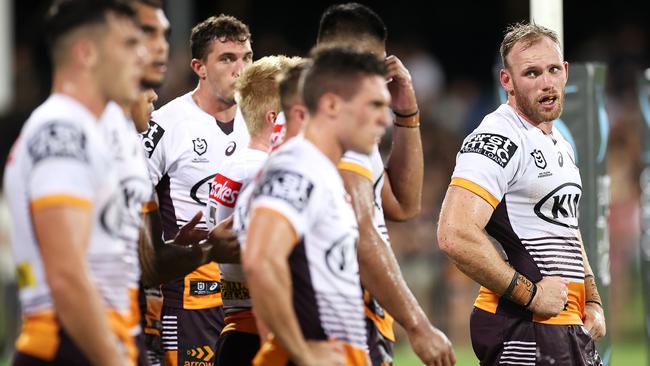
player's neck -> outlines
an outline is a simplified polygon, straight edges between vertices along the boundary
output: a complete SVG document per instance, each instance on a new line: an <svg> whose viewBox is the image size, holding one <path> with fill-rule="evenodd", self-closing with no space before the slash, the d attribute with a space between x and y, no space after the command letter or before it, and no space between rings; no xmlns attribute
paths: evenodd
<svg viewBox="0 0 650 366"><path fill-rule="evenodd" d="M251 135L249 145L248 147L251 149L258 150L269 153L271 147L270 140L270 134L261 134L259 135Z"/></svg>
<svg viewBox="0 0 650 366"><path fill-rule="evenodd" d="M344 152L341 145L340 145L332 127L324 121L320 121L316 118L313 118L307 125L304 134L305 138L317 147L334 165L338 164Z"/></svg>
<svg viewBox="0 0 650 366"><path fill-rule="evenodd" d="M524 112L520 110L516 102L510 99L509 98L508 103L514 110L524 123L528 123L535 127L539 129L546 134L552 133L553 121L549 121L543 122L535 121L528 117Z"/></svg>
<svg viewBox="0 0 650 366"><path fill-rule="evenodd" d="M200 84L191 94L194 101L203 111L209 114L219 121L226 123L234 120L236 109L236 104L230 104L214 96L214 94L204 85Z"/></svg>
<svg viewBox="0 0 650 366"><path fill-rule="evenodd" d="M84 106L98 119L103 113L108 101L106 97L101 94L96 82L79 74L75 75L65 71L57 71L54 76L52 86L52 93L64 94L74 99Z"/></svg>

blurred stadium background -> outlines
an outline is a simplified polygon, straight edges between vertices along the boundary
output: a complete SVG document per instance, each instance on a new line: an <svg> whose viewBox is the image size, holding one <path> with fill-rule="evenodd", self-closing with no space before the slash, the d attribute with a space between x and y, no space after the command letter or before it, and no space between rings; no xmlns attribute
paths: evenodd
<svg viewBox="0 0 650 366"><path fill-rule="evenodd" d="M498 97L493 75L502 34L507 24L529 19L529 2L521 0L420 2L403 1L366 1L384 20L389 30L388 52L401 58L412 72L423 120L422 128L426 169L422 213L411 222L390 225L390 234L405 277L432 321L449 335L456 348L460 366L477 364L470 347L468 321L477 286L454 267L438 249L435 234L439 210L461 140L497 105ZM650 67L650 21L650 2L573 1L563 3L565 59L571 63L598 62L606 65L604 102L609 128L607 156L607 173L610 178L608 226L611 282L609 290L608 329L613 345L612 362L616 365L645 365L648 359L642 285L641 215L648 220L650 208L642 209L641 172L649 160L643 160L650 136L640 133L645 125L644 114L649 94L642 81L646 68ZM160 94L159 105L193 88L196 83L189 67L189 33L193 24L213 14L224 13L235 15L251 26L255 59L270 54L305 55L314 43L320 14L331 2L322 1L166 0L166 10L172 25L170 71ZM42 39L41 20L50 0L0 0L0 168L4 165L9 149L30 111L47 96L49 89L49 64ZM0 203L0 362L2 366L10 353L19 319L8 234L10 218ZM419 365L402 335L395 365Z"/></svg>

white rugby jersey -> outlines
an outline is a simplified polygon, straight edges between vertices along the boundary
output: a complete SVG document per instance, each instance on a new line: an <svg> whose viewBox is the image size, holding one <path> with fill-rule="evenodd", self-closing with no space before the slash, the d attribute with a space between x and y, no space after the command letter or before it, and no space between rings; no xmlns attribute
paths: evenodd
<svg viewBox="0 0 650 366"><path fill-rule="evenodd" d="M127 253L124 259L127 263L127 269L129 276L129 292L134 333L140 333L138 291L141 272L138 254L138 243L140 231L142 227L142 208L144 203L152 199L153 188L147 170L147 164L140 138L132 122L125 115L123 109L111 101L101 117L103 132L114 155L119 181L120 189L125 200L124 225L119 237L126 241Z"/></svg>
<svg viewBox="0 0 650 366"><path fill-rule="evenodd" d="M484 288L480 290L475 306L490 312L511 314L549 324L581 324L584 307L584 272L578 223L579 202L581 194L581 180L572 149L555 127L549 135L524 120L508 104L503 104L494 112L486 116L479 126L465 139L458 155L451 184L466 188L486 200L495 210L485 229L501 246L511 266L534 282L538 282L545 276L559 276L569 281L569 305L556 317L545 320L532 317L532 313Z"/></svg>
<svg viewBox="0 0 650 366"><path fill-rule="evenodd" d="M208 201L210 184L215 176L215 172L226 159L248 145L249 135L239 109L233 123L223 124L226 128L232 128L231 132L226 132L218 124L214 117L202 110L194 101L190 92L173 100L153 113L149 129L143 136L142 140L148 160L149 173L158 195L165 239L173 239L181 226L185 224L199 211L203 211ZM184 280L179 280L163 286L163 293L166 305L190 309L203 309L222 305L219 290L219 271L216 263L209 263L186 276ZM196 228L206 229L206 221L204 216Z"/></svg>
<svg viewBox="0 0 650 366"><path fill-rule="evenodd" d="M53 310L53 305L31 219L31 210L36 207L62 203L92 208L92 223L86 255L89 270L107 309L125 313L129 306L127 288L129 278L125 258L127 251L125 241L119 239L123 225L123 200L118 184L118 178L112 153L100 128L100 123L83 105L66 95L53 94L33 112L23 127L7 161L4 183L8 203L13 218L12 245L17 266L19 291L23 314L28 315Z"/></svg>
<svg viewBox="0 0 650 366"><path fill-rule="evenodd" d="M300 240L288 258L292 280L294 308L305 339L320 340L334 338L360 349L366 349L366 330L356 248L358 237L358 229L350 198L346 191L335 165L310 142L302 137L296 137L283 145L271 155L263 168L262 174L255 183L250 204L251 211L257 208L268 208L284 216L290 222Z"/></svg>
<svg viewBox="0 0 650 366"><path fill-rule="evenodd" d="M268 153L260 150L247 148L223 163L219 169L212 184L206 215L208 219L208 225L210 229L233 213L240 194L249 184L253 180L268 157ZM227 315L234 312L250 309L252 306L245 282L245 276L241 264L219 263L219 267L221 271L222 293L224 311Z"/></svg>

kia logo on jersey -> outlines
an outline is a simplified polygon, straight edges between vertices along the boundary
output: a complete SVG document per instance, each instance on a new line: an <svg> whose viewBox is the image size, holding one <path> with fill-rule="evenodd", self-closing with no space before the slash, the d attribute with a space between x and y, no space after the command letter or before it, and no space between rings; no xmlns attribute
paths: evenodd
<svg viewBox="0 0 650 366"><path fill-rule="evenodd" d="M210 192L210 200L213 200L227 207L234 208L235 204L241 188L242 187L242 183L232 180L220 174L217 174L213 182Z"/></svg>
<svg viewBox="0 0 650 366"><path fill-rule="evenodd" d="M194 146L194 150L199 156L204 154L207 150L207 143L205 139L199 138L194 139L196 140L192 140Z"/></svg>
<svg viewBox="0 0 650 366"><path fill-rule="evenodd" d="M330 248L326 250L325 257L326 263L328 268L334 276L346 282L353 284L358 284L358 265L356 252L357 248L357 239L355 235L348 233L334 242Z"/></svg>
<svg viewBox="0 0 650 366"><path fill-rule="evenodd" d="M215 173L204 178L195 184L190 190L190 198L200 205L205 206L207 205L205 201L204 203L200 197L199 199L199 193L203 199L203 197L208 197L210 190L210 181L215 177ZM206 188L206 183L208 184Z"/></svg>
<svg viewBox="0 0 650 366"><path fill-rule="evenodd" d="M501 135L489 133L477 133L477 134L470 136L464 143L459 153L475 153L483 155L501 166L501 167L505 168L508 163L519 147L510 139Z"/></svg>
<svg viewBox="0 0 650 366"><path fill-rule="evenodd" d="M564 183L553 190L539 201L534 207L535 214L541 219L552 224L564 227L578 229L579 203L582 191L581 186L575 183Z"/></svg>
<svg viewBox="0 0 650 366"><path fill-rule="evenodd" d="M110 197L100 211L100 224L104 231L109 235L115 238L123 238L122 236L127 212L126 201L121 191L117 191Z"/></svg>

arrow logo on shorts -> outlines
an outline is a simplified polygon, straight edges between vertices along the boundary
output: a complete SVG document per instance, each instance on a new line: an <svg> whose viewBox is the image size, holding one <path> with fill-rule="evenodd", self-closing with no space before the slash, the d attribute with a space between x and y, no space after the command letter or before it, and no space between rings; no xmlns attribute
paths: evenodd
<svg viewBox="0 0 650 366"><path fill-rule="evenodd" d="M199 347L189 350L188 353L190 355L201 360L208 362L213 358L214 354L210 346L201 346L203 347Z"/></svg>

